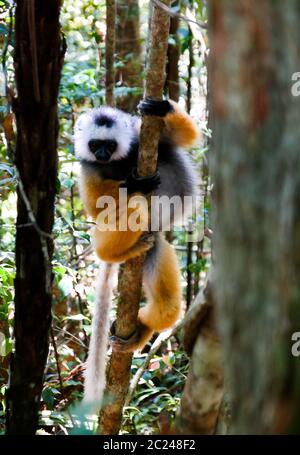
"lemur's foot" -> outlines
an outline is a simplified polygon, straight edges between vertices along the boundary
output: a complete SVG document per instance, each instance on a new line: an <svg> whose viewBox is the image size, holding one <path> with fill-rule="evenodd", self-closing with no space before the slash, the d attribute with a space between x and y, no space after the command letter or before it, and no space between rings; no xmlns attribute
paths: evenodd
<svg viewBox="0 0 300 455"><path fill-rule="evenodd" d="M137 343L139 339L138 333L136 330L130 337L126 338L122 338L115 335L110 336L110 341L113 351L122 352L133 352L137 349Z"/></svg>
<svg viewBox="0 0 300 455"><path fill-rule="evenodd" d="M134 168L131 173L126 179L125 183L124 183L119 186L127 188L128 193L131 194L137 192L144 194L148 194L158 188L161 182L160 175L159 171L150 176L142 177L138 176L136 167Z"/></svg>
<svg viewBox="0 0 300 455"><path fill-rule="evenodd" d="M166 100L155 100L150 98L146 98L140 102L138 106L139 111L141 115L150 116L155 116L164 117L169 113L173 111L174 111L174 109L170 102Z"/></svg>
<svg viewBox="0 0 300 455"><path fill-rule="evenodd" d="M119 352L133 352L137 350L142 349L145 345L151 338L153 331L146 326L139 322L136 329L130 336L126 338L120 337L115 334L115 320L111 327L111 331L112 335L110 337L110 342L113 350Z"/></svg>

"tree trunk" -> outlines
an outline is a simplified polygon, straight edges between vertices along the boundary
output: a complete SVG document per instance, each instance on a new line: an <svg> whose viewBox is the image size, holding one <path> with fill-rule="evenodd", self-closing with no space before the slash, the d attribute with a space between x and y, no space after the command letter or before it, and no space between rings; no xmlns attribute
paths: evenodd
<svg viewBox="0 0 300 455"><path fill-rule="evenodd" d="M180 411L176 426L180 434L192 434L209 435L215 432L220 409L223 400L224 374L222 350L216 324L216 312L214 299L212 291L212 286L209 281L204 290L200 291L185 317L184 332L184 346L187 353L191 355L189 370L181 401Z"/></svg>
<svg viewBox="0 0 300 455"><path fill-rule="evenodd" d="M123 409L129 385L132 359L133 354L129 353L113 352L109 361L106 374L107 380L105 394L111 400L108 404L104 406L100 414L99 425L99 429L102 434L117 434L120 430L122 422ZM141 295L141 288L142 282L139 276L139 272L143 266L143 258L140 257L136 259L127 261L121 269L119 276L119 286L120 296L118 301L116 325L116 332L120 335L126 338L132 334L136 327L136 321Z"/></svg>
<svg viewBox="0 0 300 455"><path fill-rule="evenodd" d="M15 20L15 54L14 58L18 96L14 101L14 108L17 124L17 141L15 162L17 170L18 184L18 208L16 243L15 315L14 331L15 341L15 350L11 364L11 376L7 399L8 412L7 419L7 434L34 434L37 427L40 396L42 391L44 369L48 353L48 338L51 321L51 289L52 275L51 260L54 243L50 237L53 225L57 170L57 157L56 146L58 131L57 108L57 100L63 55L59 22L60 0L45 2L41 0L17 0Z"/></svg>
<svg viewBox="0 0 300 455"><path fill-rule="evenodd" d="M115 23L116 21L116 0L106 0L106 30L105 49L106 71L105 87L106 91L106 104L111 106L115 105L114 91L115 83L115 53L116 31Z"/></svg>
<svg viewBox="0 0 300 455"><path fill-rule="evenodd" d="M179 21L179 17L171 17L170 22L170 35L173 41L173 42L168 45L167 63L167 67L166 72L167 72L166 83L166 87L169 98L177 102L178 102L180 94L179 77L179 70L180 46L180 40L178 35ZM174 4L178 5L178 1Z"/></svg>
<svg viewBox="0 0 300 455"><path fill-rule="evenodd" d="M104 406L100 414L99 429L102 434L118 434L120 429L123 409L129 385L132 354L115 352L113 350L108 367L107 385L105 393L111 398L111 402ZM141 298L142 276L144 254L125 263L120 284L120 300L118 306L116 325L116 335L125 338L134 333ZM145 96L157 99L162 99L163 89L165 81L165 72L167 48L167 42L169 31L169 16L155 5L152 21L148 71L147 70ZM145 116L142 120L138 162L138 173L143 176L150 175L155 172L157 164L157 149L163 122L161 118L149 116ZM163 0L166 5L170 6L170 0Z"/></svg>
<svg viewBox="0 0 300 455"><path fill-rule="evenodd" d="M214 184L214 252L216 268L216 293L220 331L225 358L226 375L232 401L232 433L250 433L299 432L300 414L300 361L291 354L291 334L300 329L300 196L300 158L299 99L291 95L291 74L299 69L300 39L299 25L300 9L298 0L286 2L263 0L258 5L250 0L211 0L210 7L211 54L210 58L213 125L213 147L212 172Z"/></svg>
<svg viewBox="0 0 300 455"><path fill-rule="evenodd" d="M136 92L132 92L117 98L117 107L128 112L134 112L142 95L143 81L141 55L140 20L139 4L138 0L128 0L130 1L119 0L117 3L117 36L116 47L117 61L123 65L117 69L116 80L126 89L137 89Z"/></svg>
<svg viewBox="0 0 300 455"><path fill-rule="evenodd" d="M187 85L187 93L186 98L187 112L190 113L192 105L192 83L193 69L195 61L194 56L193 40L193 36L190 26L189 28L189 47L188 45L189 53L188 76Z"/></svg>

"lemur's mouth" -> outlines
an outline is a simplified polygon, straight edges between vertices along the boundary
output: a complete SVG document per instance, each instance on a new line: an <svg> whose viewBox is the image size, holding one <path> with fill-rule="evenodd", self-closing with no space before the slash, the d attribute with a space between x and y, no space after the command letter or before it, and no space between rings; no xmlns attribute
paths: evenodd
<svg viewBox="0 0 300 455"><path fill-rule="evenodd" d="M110 160L111 156L111 153L104 147L102 147L95 152L95 156L98 162L102 163L102 164L106 163Z"/></svg>
<svg viewBox="0 0 300 455"><path fill-rule="evenodd" d="M104 164L109 162L111 157L117 146L117 145L116 141L110 140L105 140L93 139L89 141L88 145L91 152L91 154L92 152L99 163Z"/></svg>

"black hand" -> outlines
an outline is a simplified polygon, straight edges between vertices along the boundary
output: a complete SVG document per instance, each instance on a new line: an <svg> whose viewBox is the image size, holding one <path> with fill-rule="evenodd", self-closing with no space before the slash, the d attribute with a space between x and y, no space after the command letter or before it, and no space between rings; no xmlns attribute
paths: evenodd
<svg viewBox="0 0 300 455"><path fill-rule="evenodd" d="M174 110L172 105L171 105L169 101L165 100L158 101L150 98L146 98L139 103L138 108L140 112L142 115L153 116L165 117L166 115Z"/></svg>
<svg viewBox="0 0 300 455"><path fill-rule="evenodd" d="M144 194L148 194L158 188L161 182L160 175L158 171L154 174L150 176L143 177L139 177L137 173L137 169L134 167L131 174L127 177L126 182L119 186L127 188L128 193L131 194L137 192Z"/></svg>

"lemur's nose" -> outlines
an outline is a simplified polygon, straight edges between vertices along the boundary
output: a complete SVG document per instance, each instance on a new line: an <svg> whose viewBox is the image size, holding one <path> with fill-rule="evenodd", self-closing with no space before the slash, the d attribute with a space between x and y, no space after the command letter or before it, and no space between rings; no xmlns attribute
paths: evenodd
<svg viewBox="0 0 300 455"><path fill-rule="evenodd" d="M102 146L94 153L97 160L102 161L104 162L109 160L111 156L111 154L107 149L105 146Z"/></svg>
<svg viewBox="0 0 300 455"><path fill-rule="evenodd" d="M93 139L89 141L88 145L90 150L94 155L98 161L102 162L106 162L110 159L112 152L110 151L106 141L101 140L97 139Z"/></svg>

